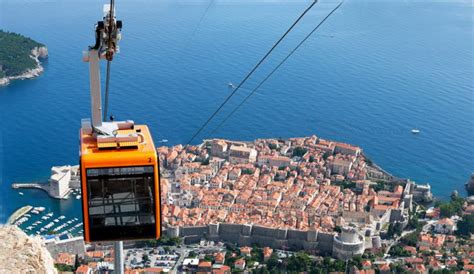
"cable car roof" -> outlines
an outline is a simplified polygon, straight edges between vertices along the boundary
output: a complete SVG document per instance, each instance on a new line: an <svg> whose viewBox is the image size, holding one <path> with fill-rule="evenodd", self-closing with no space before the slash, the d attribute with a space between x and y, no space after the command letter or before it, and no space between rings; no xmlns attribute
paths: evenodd
<svg viewBox="0 0 474 274"><path fill-rule="evenodd" d="M146 125L135 125L133 132L137 133L144 138L138 142L133 147L128 144L121 144L125 147L120 147L120 144L113 144L111 148L101 147L94 135L85 133L85 130L81 130L81 146L80 151L83 163L87 165L87 167L99 167L126 166L149 165L156 163L157 159L155 147L149 130Z"/></svg>

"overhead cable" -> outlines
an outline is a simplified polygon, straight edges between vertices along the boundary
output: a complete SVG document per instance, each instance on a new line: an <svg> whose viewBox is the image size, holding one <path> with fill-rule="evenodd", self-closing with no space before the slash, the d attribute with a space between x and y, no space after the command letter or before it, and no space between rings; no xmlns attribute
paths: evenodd
<svg viewBox="0 0 474 274"><path fill-rule="evenodd" d="M289 53L271 72L271 73L266 76L244 99L241 103L232 110L232 112L227 115L221 122L210 134L211 135L215 133L245 102L272 76L291 56L295 53L304 42L310 38L313 34L331 15L342 5L344 1L343 1L337 5L312 31Z"/></svg>
<svg viewBox="0 0 474 274"><path fill-rule="evenodd" d="M297 19L278 40L264 56L260 60L245 77L239 84L226 98L221 104L199 129L194 133L187 143L190 144L202 131L209 123L219 112L224 106L236 93L240 88L251 76L266 59L280 43L287 35L298 23L311 9L317 2L317 0L314 0L303 12Z"/></svg>

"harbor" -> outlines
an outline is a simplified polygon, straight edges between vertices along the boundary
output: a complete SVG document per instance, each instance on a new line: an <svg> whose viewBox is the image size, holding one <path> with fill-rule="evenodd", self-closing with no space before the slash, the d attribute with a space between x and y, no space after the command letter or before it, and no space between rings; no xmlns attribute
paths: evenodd
<svg viewBox="0 0 474 274"><path fill-rule="evenodd" d="M74 166L67 165L65 166L53 166L51 169L51 173L50 177L47 182L27 182L25 183L15 182L11 185L13 189L37 189L42 190L49 194L52 198L61 199L68 199L72 193L75 195L76 199L80 199L80 182L79 167L78 165ZM19 194L22 195L21 191Z"/></svg>
<svg viewBox="0 0 474 274"><path fill-rule="evenodd" d="M12 189L17 190L20 197L26 193L31 194L39 190L48 194L51 203L42 203L39 205L26 205L19 208L9 217L7 223L12 225L16 225L27 234L40 236L46 239L51 239L56 237L65 238L70 238L82 236L82 219L76 210L64 210L62 209L73 207L80 208L81 191L80 186L79 166L74 166L67 165L63 166L53 166L51 169L51 174L49 179L42 182L37 181L24 183L16 182L11 184ZM56 207L51 205L56 203ZM20 191L24 189L25 193ZM30 199L28 203L33 202ZM37 193L33 195L41 195Z"/></svg>
<svg viewBox="0 0 474 274"><path fill-rule="evenodd" d="M67 217L64 215L57 216L54 212L47 211L45 207L34 207L30 205L27 205L20 208L13 213L8 220L8 224L15 225L17 226L27 234L31 236L37 235L47 239L58 237L63 238L71 238L83 235L83 225L82 220L76 217Z"/></svg>

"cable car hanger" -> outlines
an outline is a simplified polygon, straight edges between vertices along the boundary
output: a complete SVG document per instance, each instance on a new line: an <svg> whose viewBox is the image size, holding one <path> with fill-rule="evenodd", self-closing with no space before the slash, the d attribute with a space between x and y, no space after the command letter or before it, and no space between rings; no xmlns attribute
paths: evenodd
<svg viewBox="0 0 474 274"><path fill-rule="evenodd" d="M82 119L82 127L87 129L91 132L97 133L97 138L98 142L109 142L123 141L138 142L139 134L130 134L124 135L118 134L118 130L132 129L134 124L132 120L113 122L105 122L105 114L102 118L101 86L100 79L100 67L99 63L101 59L107 60L106 93L106 104L103 109L107 109L108 99L108 92L110 80L110 66L115 54L119 52L119 48L118 43L121 38L121 34L122 22L116 19L115 15L114 0L110 0L110 4L105 4L103 10L104 15L103 20L98 22L96 26L95 37L95 45L90 47L87 51L83 52L83 61L89 63L90 77L91 106L92 110L92 120Z"/></svg>
<svg viewBox="0 0 474 274"><path fill-rule="evenodd" d="M157 154L150 131L146 125L135 125L132 120L120 121L105 121L106 114L102 117L100 70L100 60L107 60L106 99L104 108L107 109L108 91L110 83L110 66L115 54L119 52L118 43L121 39L122 21L116 20L114 0L110 0L110 4L105 4L103 20L98 22L95 28L95 45L91 46L83 54L83 61L89 62L89 70L92 119L82 119L80 133L80 166L84 231L84 241L90 242L117 241L147 239L158 239L161 235L161 219L159 163Z"/></svg>

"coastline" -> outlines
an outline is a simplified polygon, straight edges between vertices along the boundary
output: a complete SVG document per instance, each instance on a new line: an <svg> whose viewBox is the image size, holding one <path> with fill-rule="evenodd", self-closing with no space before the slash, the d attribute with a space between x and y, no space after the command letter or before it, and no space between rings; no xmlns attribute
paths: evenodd
<svg viewBox="0 0 474 274"><path fill-rule="evenodd" d="M44 59L48 57L48 52L47 48L43 46L44 47L36 47L31 50L31 54L30 57L37 63L36 68L28 70L19 75L15 76L11 76L0 78L0 87L5 86L7 86L11 81L16 80L21 80L32 79L37 77L40 76L44 69L41 63L40 59Z"/></svg>

